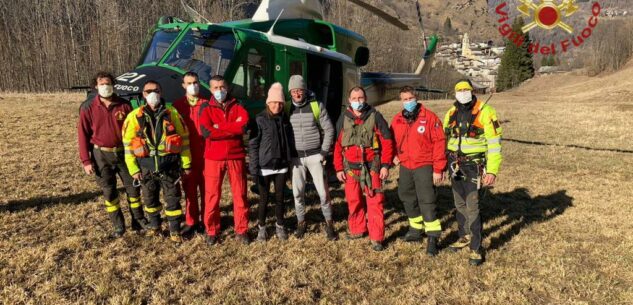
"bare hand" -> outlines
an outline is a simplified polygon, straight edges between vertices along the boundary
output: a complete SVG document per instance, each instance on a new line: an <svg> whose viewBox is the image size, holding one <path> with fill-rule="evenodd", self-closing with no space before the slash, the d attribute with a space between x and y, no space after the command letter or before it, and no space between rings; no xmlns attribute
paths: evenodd
<svg viewBox="0 0 633 305"><path fill-rule="evenodd" d="M346 173L344 171L340 171L336 173L337 179L341 182L345 182L346 180Z"/></svg>
<svg viewBox="0 0 633 305"><path fill-rule="evenodd" d="M382 180L384 180L388 178L389 174L389 170L387 168L383 167L382 169L381 167L379 178Z"/></svg>
<svg viewBox="0 0 633 305"><path fill-rule="evenodd" d="M93 175L95 172L92 164L88 164L83 166L85 173L89 175Z"/></svg>
<svg viewBox="0 0 633 305"><path fill-rule="evenodd" d="M398 156L394 157L393 162L395 166L398 166L400 163L400 161L398 157L396 157Z"/></svg>
<svg viewBox="0 0 633 305"><path fill-rule="evenodd" d="M433 184L437 186L438 185L439 185L444 181L445 177L444 173L435 173L434 171L433 176Z"/></svg>
<svg viewBox="0 0 633 305"><path fill-rule="evenodd" d="M242 121L242 117L241 116L237 118L236 122L241 122Z"/></svg>
<svg viewBox="0 0 633 305"><path fill-rule="evenodd" d="M142 174L139 172L133 175L132 176L134 180L136 180L141 181L142 179Z"/></svg>
<svg viewBox="0 0 633 305"><path fill-rule="evenodd" d="M218 124L214 124L213 127L213 128L218 129L219 129L219 125Z"/></svg>
<svg viewBox="0 0 633 305"><path fill-rule="evenodd" d="M184 169L183 172L185 176L189 176L191 174L191 170L189 169Z"/></svg>
<svg viewBox="0 0 633 305"><path fill-rule="evenodd" d="M486 186L492 186L494 185L496 180L496 176L493 174L486 174L483 179L483 185Z"/></svg>

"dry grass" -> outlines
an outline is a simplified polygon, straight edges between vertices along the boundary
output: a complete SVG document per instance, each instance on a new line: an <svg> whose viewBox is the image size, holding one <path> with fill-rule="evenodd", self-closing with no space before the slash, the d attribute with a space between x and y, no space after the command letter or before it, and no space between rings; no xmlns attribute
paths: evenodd
<svg viewBox="0 0 633 305"><path fill-rule="evenodd" d="M633 214L631 201L633 154L573 148L565 145L631 150L631 67L622 72L597 78L563 75L537 79L520 89L494 97L491 102L498 110L507 138L559 144L564 146L527 145L508 141L504 143L505 160L498 184L484 206L487 263L478 268L467 266L466 252L455 254L444 251L434 260L423 255L424 245L400 242L407 225L395 192L396 180L387 185L389 202L386 207L388 249L380 253L370 252L367 240L327 242L316 225L305 240L273 241L243 247L232 240L232 228L225 229L223 245L208 247L200 235L177 247L163 239L129 235L116 241L107 237L108 222L94 181L83 176L76 152L75 125L81 94L3 95L0 104L0 131L3 139L0 153L0 303L9 304L283 304L630 304L633 299ZM445 228L442 238L443 248L457 237L449 189L444 185L440 190L440 212ZM333 189L337 230L344 235L346 210L340 189ZM428 103L438 114L446 111L450 103L446 101ZM398 109L398 103L380 107L389 119ZM315 203L307 216L314 222L321 220ZM223 209L223 221L230 224L230 208ZM287 212L290 225L294 223L292 211Z"/></svg>

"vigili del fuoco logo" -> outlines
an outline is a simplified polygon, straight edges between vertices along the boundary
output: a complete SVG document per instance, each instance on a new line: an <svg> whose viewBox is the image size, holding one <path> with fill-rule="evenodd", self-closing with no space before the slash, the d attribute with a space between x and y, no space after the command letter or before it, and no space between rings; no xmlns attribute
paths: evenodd
<svg viewBox="0 0 633 305"><path fill-rule="evenodd" d="M563 0L559 1L549 0L541 0L538 4L531 0L516 0L520 3L517 9L521 14L527 20L526 25L522 27L522 32L526 33L538 28L548 31L552 31L561 30L570 34L572 36L547 45L542 45L537 41L532 41L528 47L528 51L535 54L539 53L543 55L554 55L567 52L573 48L577 48L583 45L591 36L595 28L598 24L600 13L602 9L598 2L593 2L591 9L591 14L586 23L585 27L581 29L576 29L566 22L567 19L577 13L580 8L575 0ZM510 22L510 7L506 1L499 4L495 9L498 19L499 26L498 29L501 35L505 37L518 46L524 45L524 37L522 33L518 33L513 30Z"/></svg>

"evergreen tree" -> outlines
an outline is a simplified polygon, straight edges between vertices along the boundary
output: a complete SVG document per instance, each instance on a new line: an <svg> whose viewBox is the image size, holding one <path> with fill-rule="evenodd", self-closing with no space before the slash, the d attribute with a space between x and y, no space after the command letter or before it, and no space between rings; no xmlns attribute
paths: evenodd
<svg viewBox="0 0 633 305"><path fill-rule="evenodd" d="M528 47L531 41L528 33L523 33L522 30L524 23L523 19L520 17L514 20L512 28L514 32L521 35L523 37L512 37L512 40L506 38L506 48L501 60L496 85L498 91L503 91L508 90L517 86L526 80L534 76L533 58L532 54L528 52ZM522 42L520 45L517 45L517 41Z"/></svg>
<svg viewBox="0 0 633 305"><path fill-rule="evenodd" d="M448 35L452 35L453 33L452 22L450 18L451 17L447 17L445 21L443 26L443 30L444 34Z"/></svg>

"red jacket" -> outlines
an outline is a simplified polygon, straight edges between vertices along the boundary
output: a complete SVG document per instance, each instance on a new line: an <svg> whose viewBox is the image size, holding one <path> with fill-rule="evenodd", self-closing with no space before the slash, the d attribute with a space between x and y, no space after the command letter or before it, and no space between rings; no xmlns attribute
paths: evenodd
<svg viewBox="0 0 633 305"><path fill-rule="evenodd" d="M236 99L228 97L223 105L216 101L214 97L211 97L210 101L202 105L200 112L200 130L203 136L206 140L204 157L207 159L217 161L242 159L246 157L243 138L249 121L248 112L240 105ZM213 127L217 124L217 128Z"/></svg>
<svg viewBox="0 0 633 305"><path fill-rule="evenodd" d="M447 163L445 151L446 144L441 121L433 112L420 105L420 110L415 121L409 123L400 111L392 120L392 126L395 142L395 146L401 165L409 169L416 169L423 166L432 165L434 173L440 173L444 170Z"/></svg>
<svg viewBox="0 0 633 305"><path fill-rule="evenodd" d="M364 160L362 160L362 152L360 147L356 146L342 147L342 141L344 132L343 128L344 117L354 118L355 124L362 124L364 120L368 118L371 113L375 113L375 120L374 131L379 141L379 147L377 152L380 153L381 167L390 167L394 156L393 151L393 143L392 134L389 128L388 124L380 113L370 106L366 106L359 118L349 108L342 114L337 123L337 130L338 134L334 149L334 167L337 172L344 170L344 160L353 163L371 162L374 160L375 152L373 148L364 148Z"/></svg>
<svg viewBox="0 0 633 305"><path fill-rule="evenodd" d="M203 104L207 103L208 101L202 98L198 98L197 103L193 106L190 105L186 96L183 96L172 104L174 106L183 119L189 132L190 148L192 158L192 162L197 163L201 161L204 157L205 140L200 131L200 110Z"/></svg>
<svg viewBox="0 0 633 305"><path fill-rule="evenodd" d="M132 111L132 107L125 101L116 96L113 96L113 101L107 109L100 99L98 94L94 99L86 101L81 105L80 110L79 119L77 127L78 131L78 142L80 159L84 166L91 164L91 155L93 145L110 148L117 147L123 147L122 138L122 126L128 114Z"/></svg>

